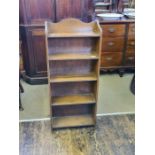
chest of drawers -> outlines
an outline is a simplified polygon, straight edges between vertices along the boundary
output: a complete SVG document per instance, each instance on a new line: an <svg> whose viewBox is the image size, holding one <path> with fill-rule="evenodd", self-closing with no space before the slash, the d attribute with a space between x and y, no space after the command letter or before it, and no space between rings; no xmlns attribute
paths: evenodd
<svg viewBox="0 0 155 155"><path fill-rule="evenodd" d="M135 28L134 21L132 22L100 22L102 29L102 37L103 35L102 43L101 62L100 66L103 71L113 70L117 70L116 69L121 72L122 72L127 69L133 69L135 65Z"/></svg>

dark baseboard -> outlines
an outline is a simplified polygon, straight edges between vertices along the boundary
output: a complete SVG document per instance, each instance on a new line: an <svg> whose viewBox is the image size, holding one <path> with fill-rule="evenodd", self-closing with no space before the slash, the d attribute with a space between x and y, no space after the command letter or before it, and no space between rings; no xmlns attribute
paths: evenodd
<svg viewBox="0 0 155 155"><path fill-rule="evenodd" d="M121 78L122 77L123 77L124 74L132 73L133 75L135 72L135 68L133 67L129 68L102 68L100 69L100 73L101 75L106 74L119 74Z"/></svg>
<svg viewBox="0 0 155 155"><path fill-rule="evenodd" d="M44 84L48 84L48 78L46 77L31 77L25 74L25 72L22 72L22 77L24 81L32 85L37 85Z"/></svg>

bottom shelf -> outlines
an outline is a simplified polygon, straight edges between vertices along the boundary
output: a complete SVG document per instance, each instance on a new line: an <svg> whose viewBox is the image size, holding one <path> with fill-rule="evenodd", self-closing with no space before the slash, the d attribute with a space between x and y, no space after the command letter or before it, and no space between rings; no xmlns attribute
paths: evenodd
<svg viewBox="0 0 155 155"><path fill-rule="evenodd" d="M84 126L90 126L95 125L95 123L94 119L92 115L79 115L77 116L72 116L58 117L54 117L53 120L52 128L64 128L71 127L75 127L79 126L77 127Z"/></svg>

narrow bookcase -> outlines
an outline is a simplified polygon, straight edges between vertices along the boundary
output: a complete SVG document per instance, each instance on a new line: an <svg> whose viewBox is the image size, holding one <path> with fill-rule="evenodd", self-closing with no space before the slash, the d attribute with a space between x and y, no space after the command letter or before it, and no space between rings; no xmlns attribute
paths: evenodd
<svg viewBox="0 0 155 155"><path fill-rule="evenodd" d="M100 63L101 43L102 33L98 21L94 21L90 23L84 23L77 19L70 18L62 20L58 23L45 22L46 44L47 63L48 73L49 99L51 110L51 117L52 129L59 128L89 126L95 125L96 121L96 115L98 96L99 71Z"/></svg>

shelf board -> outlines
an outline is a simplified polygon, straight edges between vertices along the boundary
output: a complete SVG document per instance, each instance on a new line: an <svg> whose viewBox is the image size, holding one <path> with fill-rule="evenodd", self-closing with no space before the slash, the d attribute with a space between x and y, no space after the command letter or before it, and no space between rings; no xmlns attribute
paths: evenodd
<svg viewBox="0 0 155 155"><path fill-rule="evenodd" d="M75 95L63 96L53 97L52 106L58 106L67 105L71 105L86 104L94 104L96 102L95 97L93 94L89 94L83 95L77 94L79 95Z"/></svg>
<svg viewBox="0 0 155 155"><path fill-rule="evenodd" d="M67 76L69 75L65 76L67 75L61 76L55 76L50 78L50 82L52 83L67 82L73 82L88 81L97 81L97 76L95 74L91 74L89 75L73 75Z"/></svg>
<svg viewBox="0 0 155 155"><path fill-rule="evenodd" d="M73 37L77 38L75 37L100 37L100 34L95 32L91 32L85 33L87 32L80 32L82 33L78 32L76 33L56 33L48 34L48 38L62 38Z"/></svg>
<svg viewBox="0 0 155 155"><path fill-rule="evenodd" d="M49 55L48 60L76 60L91 59L97 59L100 57L96 56L98 55L93 53L91 54L74 54L76 53L70 54L72 53L68 54L64 53L65 54L55 54Z"/></svg>
<svg viewBox="0 0 155 155"><path fill-rule="evenodd" d="M70 127L85 126L90 126L95 125L95 123L92 115L80 115L76 116L72 116L58 117L53 117L53 125L52 123L53 128L63 128Z"/></svg>

